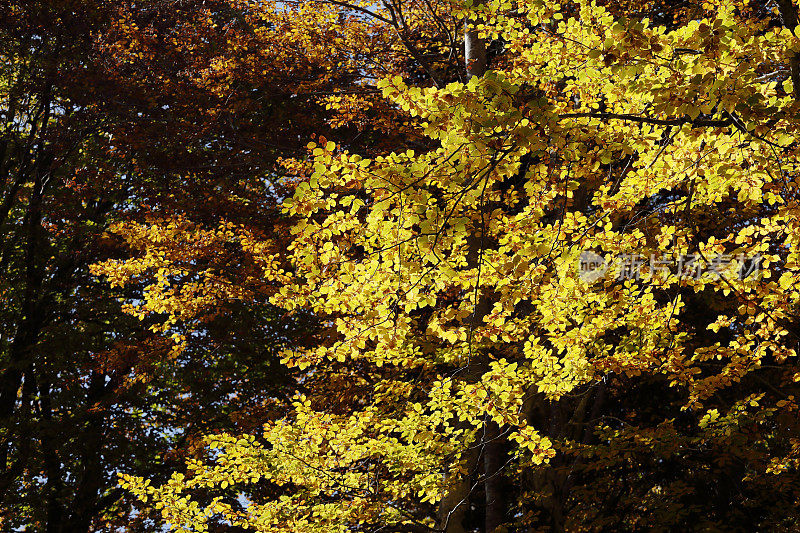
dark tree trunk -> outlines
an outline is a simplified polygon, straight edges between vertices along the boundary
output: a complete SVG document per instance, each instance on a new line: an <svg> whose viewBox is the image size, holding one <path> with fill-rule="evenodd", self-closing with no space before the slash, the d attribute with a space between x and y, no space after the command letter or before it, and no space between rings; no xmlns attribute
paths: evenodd
<svg viewBox="0 0 800 533"><path fill-rule="evenodd" d="M484 483L485 499L485 533L492 533L505 523L507 510L507 490L506 485L507 481L503 471L506 459L505 446L505 438L499 426L494 421L486 422L486 441L484 447L484 473L485 479Z"/></svg>

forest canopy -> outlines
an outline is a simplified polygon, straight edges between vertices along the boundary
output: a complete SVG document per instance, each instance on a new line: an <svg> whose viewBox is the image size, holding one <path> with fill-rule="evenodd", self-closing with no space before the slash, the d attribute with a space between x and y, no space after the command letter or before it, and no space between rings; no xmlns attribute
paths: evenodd
<svg viewBox="0 0 800 533"><path fill-rule="evenodd" d="M0 530L49 532L351 532L796 531L800 529L800 108L800 33L796 0L671 2L500 0L141 0L5 0L0 12Z"/></svg>

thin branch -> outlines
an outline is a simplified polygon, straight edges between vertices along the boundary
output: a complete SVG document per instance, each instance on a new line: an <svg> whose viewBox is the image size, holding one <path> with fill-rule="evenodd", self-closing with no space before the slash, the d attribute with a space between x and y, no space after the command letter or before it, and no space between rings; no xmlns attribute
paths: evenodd
<svg viewBox="0 0 800 533"><path fill-rule="evenodd" d="M570 113L558 115L558 119L569 118L596 118L608 120L624 120L638 123L671 126L678 126L686 124L690 124L695 127L725 127L735 125L732 119L692 119L687 116L681 118L669 119L661 119L631 114L625 114L598 112L586 112L584 113Z"/></svg>

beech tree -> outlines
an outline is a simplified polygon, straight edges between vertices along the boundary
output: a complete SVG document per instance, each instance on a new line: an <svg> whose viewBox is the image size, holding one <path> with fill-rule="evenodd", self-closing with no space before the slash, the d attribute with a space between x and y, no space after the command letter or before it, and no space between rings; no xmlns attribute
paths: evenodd
<svg viewBox="0 0 800 533"><path fill-rule="evenodd" d="M371 154L328 139L309 143L307 156L286 162L286 173L300 182L281 206L294 221L288 255L268 263L263 276L279 287L270 302L290 312L312 312L330 326L328 341L309 348L286 349L283 364L302 373L303 391L295 397L291 411L252 436L209 435L209 460L192 462L160 486L138 476L122 475L122 485L161 512L165 522L178 531L206 530L211 518L256 531L526 531L678 529L793 530L798 526L797 353L797 177L798 49L796 5L787 1L770 8L726 0L676 8L653 2L637 13L623 4L486 1L478 5L447 5L447 16L464 23L468 49L460 75L444 73L401 31L397 41L428 79L401 72L377 83L406 136ZM364 13L391 29L393 20L437 20L439 4L336 4L345 13ZM577 266L589 250L608 267L585 277ZM453 37L461 22L442 30Z"/></svg>
<svg viewBox="0 0 800 533"><path fill-rule="evenodd" d="M0 7L0 440L0 528L4 531L152 531L155 526L145 512L134 512L130 497L118 485L116 473L120 471L161 479L197 452L199 436L217 431L252 432L273 415L276 392L290 379L290 371L278 364L277 350L291 338L294 344L310 343L315 325L305 317L289 316L267 301L272 291L254 257L265 247L245 249L224 236L225 228L247 223L248 231L276 249L284 235L274 200L282 192L263 179L278 157L304 151L297 135L325 131L327 117L317 96L289 100L306 78L328 69L311 58L286 73L270 54L255 58L237 51L251 36L252 25L228 2L135 2L49 0L4 2ZM237 286L234 292L197 305L192 316L163 336L160 318L128 314L131 303L144 300L148 275L132 276L124 288L113 287L90 272L90 264L125 259L144 260L138 253L153 231L125 241L109 230L117 225L138 229L161 219L173 224L183 236L172 257L189 255L182 275L203 288ZM308 90L345 83L349 75L338 72ZM306 118L291 124L279 116L291 108ZM239 66L232 82L222 65Z"/></svg>

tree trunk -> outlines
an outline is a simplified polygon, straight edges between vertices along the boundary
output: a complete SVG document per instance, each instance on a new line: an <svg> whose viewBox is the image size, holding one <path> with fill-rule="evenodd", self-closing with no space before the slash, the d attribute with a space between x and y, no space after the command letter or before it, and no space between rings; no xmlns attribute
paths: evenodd
<svg viewBox="0 0 800 533"><path fill-rule="evenodd" d="M484 467L485 515L485 532L490 533L494 532L505 523L507 507L506 480L503 472L505 461L505 438L502 434L501 428L494 421L486 422L486 428L484 451Z"/></svg>
<svg viewBox="0 0 800 533"><path fill-rule="evenodd" d="M465 34L464 38L465 56L465 62L467 77L468 80L474 76L482 76L486 71L487 65L486 46L484 40L478 36L478 32L474 29L469 27L468 21L465 21ZM476 2L475 6L480 5L480 2Z"/></svg>
<svg viewBox="0 0 800 533"><path fill-rule="evenodd" d="M794 33L798 23L798 13L797 6L795 6L793 0L778 0L778 6L783 25ZM793 85L793 93L796 101L800 102L800 54L794 51L789 51L789 58L790 75Z"/></svg>
<svg viewBox="0 0 800 533"><path fill-rule="evenodd" d="M461 456L462 475L458 479L452 480L448 494L440 503L437 529L446 533L463 533L467 531L464 524L464 519L469 506L469 498L472 488L472 474L476 468L480 454L480 447L474 442Z"/></svg>

